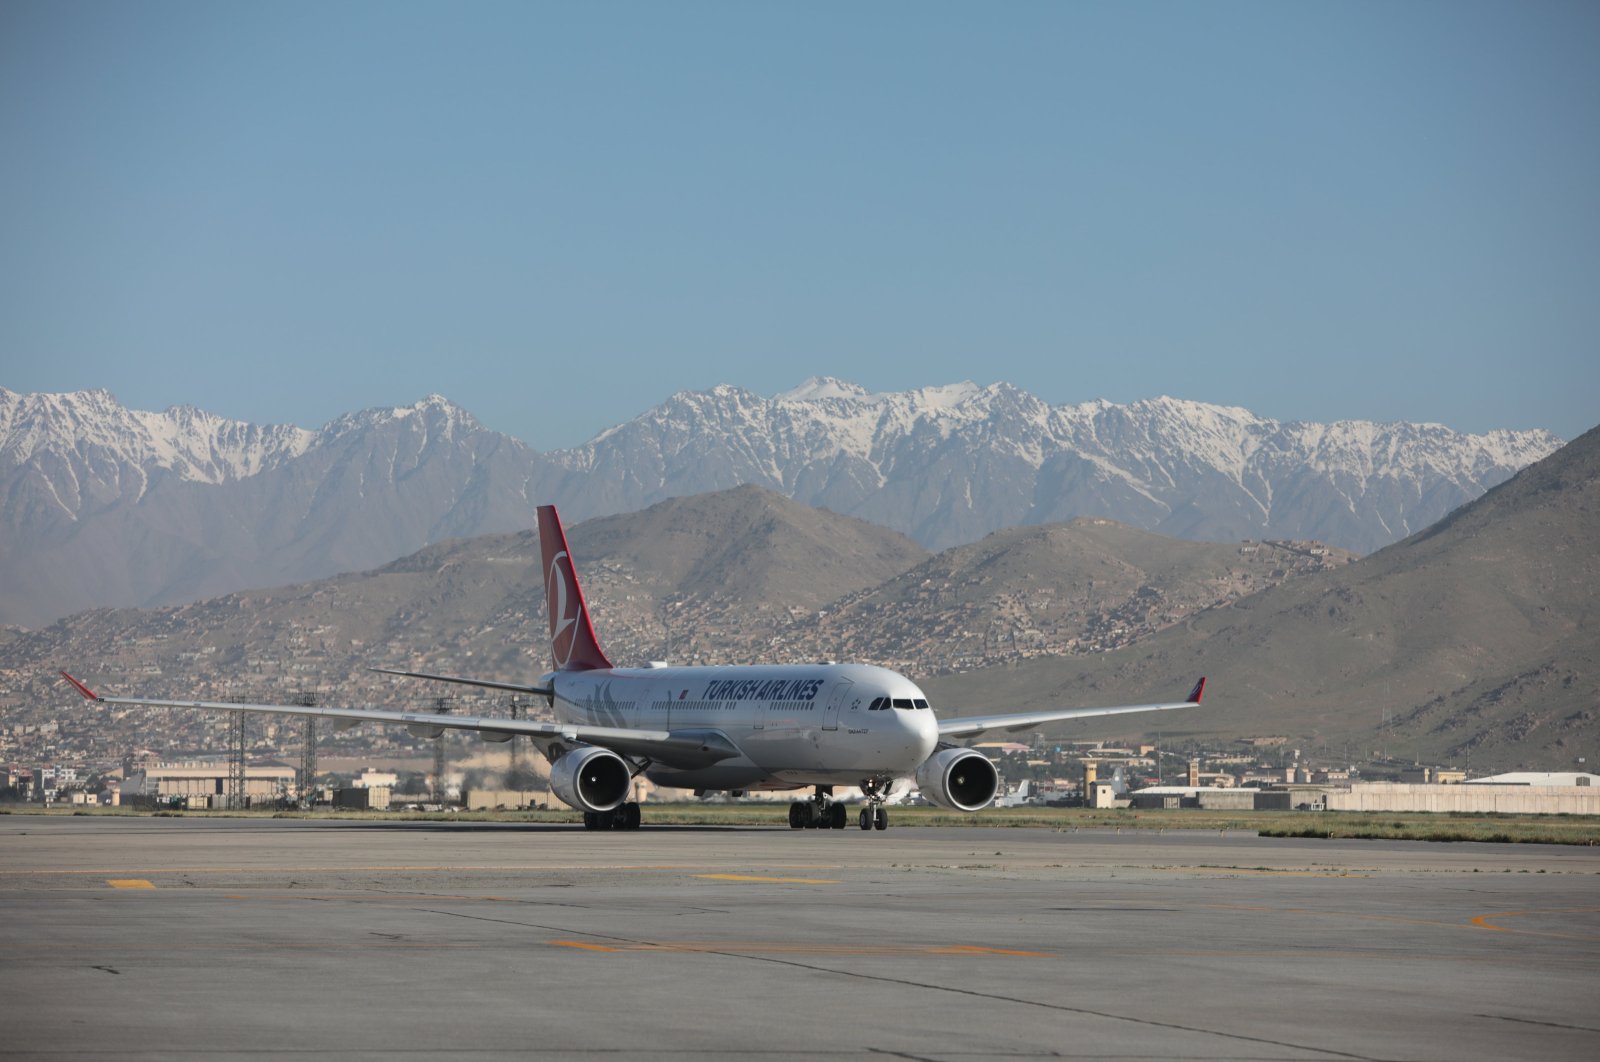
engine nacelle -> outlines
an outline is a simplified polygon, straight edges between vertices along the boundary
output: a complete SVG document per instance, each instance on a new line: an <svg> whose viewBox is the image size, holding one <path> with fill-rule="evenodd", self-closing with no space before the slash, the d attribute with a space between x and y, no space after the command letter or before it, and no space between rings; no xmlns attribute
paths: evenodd
<svg viewBox="0 0 1600 1062"><path fill-rule="evenodd" d="M596 813L613 810L625 802L631 789L632 771L628 763L616 753L606 749L590 746L572 750L559 757L551 766L550 788L559 799L577 810Z"/></svg>
<svg viewBox="0 0 1600 1062"><path fill-rule="evenodd" d="M966 812L978 811L993 802L999 786L998 772L991 761L981 753L966 748L947 748L932 755L915 772L916 780L923 797L941 808Z"/></svg>

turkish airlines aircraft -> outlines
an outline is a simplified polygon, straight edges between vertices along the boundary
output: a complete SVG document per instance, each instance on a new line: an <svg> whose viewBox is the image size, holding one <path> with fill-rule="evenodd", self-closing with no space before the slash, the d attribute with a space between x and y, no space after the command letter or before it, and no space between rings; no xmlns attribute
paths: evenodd
<svg viewBox="0 0 1600 1062"><path fill-rule="evenodd" d="M659 785L706 791L784 790L815 786L815 796L790 804L790 826L843 829L846 807L832 799L833 787L859 787L866 799L857 821L862 830L888 828L884 801L896 783L914 780L925 798L946 809L974 812L992 803L1000 782L994 765L982 753L950 743L992 731L1014 732L1079 717L1198 707L1204 690L1204 677L1180 702L1042 711L938 720L923 692L906 677L882 667L847 664L615 668L599 646L555 507L541 506L538 521L554 668L533 685L377 668L385 673L547 697L557 722L381 710L102 697L64 671L60 673L86 698L109 704L207 709L327 717L343 729L364 722L401 723L418 736L437 737L447 729L472 730L491 742L527 736L551 762L551 790L583 815L586 828L638 828L640 807L628 798L640 773Z"/></svg>

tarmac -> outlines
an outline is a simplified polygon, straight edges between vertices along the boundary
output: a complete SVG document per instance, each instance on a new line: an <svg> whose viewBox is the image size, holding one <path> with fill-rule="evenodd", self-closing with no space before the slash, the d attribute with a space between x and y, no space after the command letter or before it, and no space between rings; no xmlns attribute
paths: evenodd
<svg viewBox="0 0 1600 1062"><path fill-rule="evenodd" d="M1588 1059L1600 1057L1600 848L1265 838L1240 833L900 827L884 832L674 827L598 833L567 826L465 823L0 815L0 1058L494 1058L1009 1059Z"/></svg>

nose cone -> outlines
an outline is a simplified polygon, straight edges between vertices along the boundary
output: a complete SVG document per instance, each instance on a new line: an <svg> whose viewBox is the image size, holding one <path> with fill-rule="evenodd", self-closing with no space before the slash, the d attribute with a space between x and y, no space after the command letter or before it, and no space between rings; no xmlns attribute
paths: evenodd
<svg viewBox="0 0 1600 1062"><path fill-rule="evenodd" d="M895 712L901 718L908 734L908 752L914 760L914 765L920 765L933 753L938 741L937 720L932 710L924 709L905 712Z"/></svg>

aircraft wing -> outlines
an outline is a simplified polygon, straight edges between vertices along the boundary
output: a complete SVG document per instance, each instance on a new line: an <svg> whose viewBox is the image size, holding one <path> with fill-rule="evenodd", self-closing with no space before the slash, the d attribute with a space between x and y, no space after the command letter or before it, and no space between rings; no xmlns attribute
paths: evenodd
<svg viewBox="0 0 1600 1062"><path fill-rule="evenodd" d="M553 688L495 681L465 677L453 676L376 667L368 667L369 671L399 676L451 683L552 697L554 693Z"/></svg>
<svg viewBox="0 0 1600 1062"><path fill-rule="evenodd" d="M1202 676L1184 701L1136 705L1064 709L983 716L950 718L939 720L938 733L942 739L971 737L991 731L1019 732L1049 723L1085 717L1141 712L1162 711L1198 707L1204 692L1206 679Z"/></svg>
<svg viewBox="0 0 1600 1062"><path fill-rule="evenodd" d="M342 728L365 722L405 725L417 736L433 737L448 729L474 731L491 741L504 741L516 736L526 736L543 751L554 745L596 745L626 756L640 757L672 767L695 770L741 754L740 750L719 732L703 730L649 730L569 724L495 717L372 709L115 697L99 695L63 670L61 674L89 701L135 707L164 707L290 715L329 718Z"/></svg>

